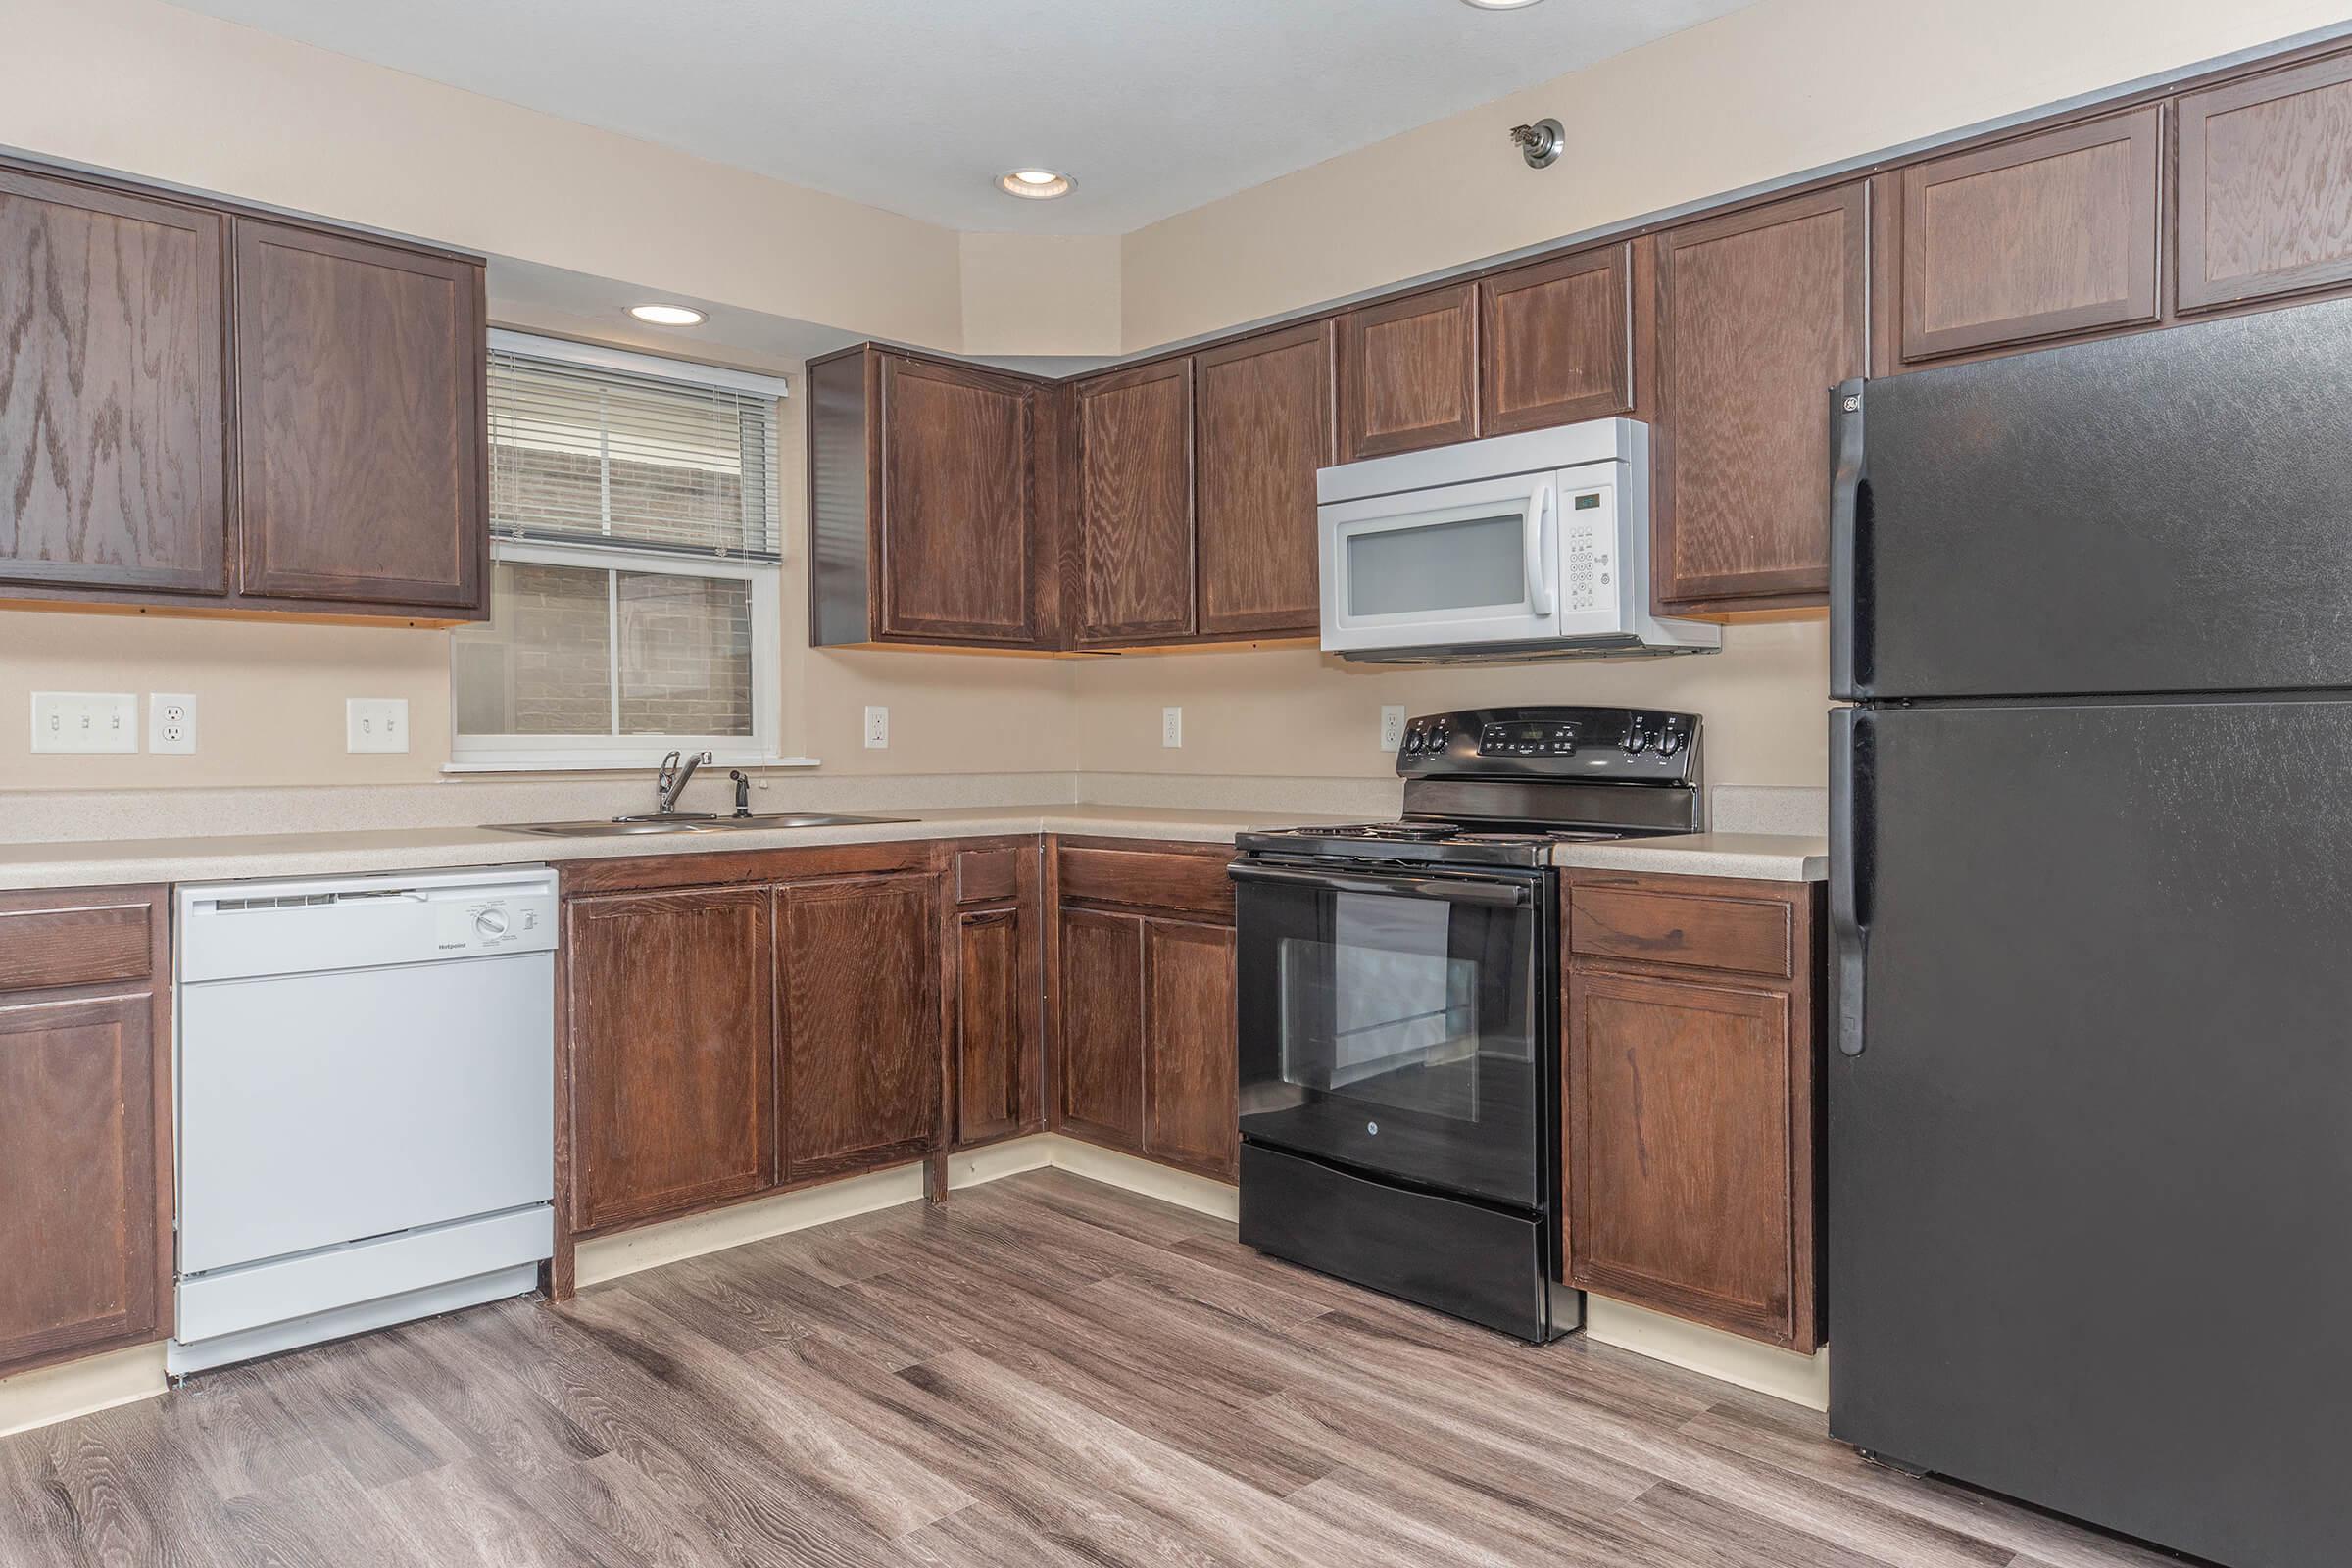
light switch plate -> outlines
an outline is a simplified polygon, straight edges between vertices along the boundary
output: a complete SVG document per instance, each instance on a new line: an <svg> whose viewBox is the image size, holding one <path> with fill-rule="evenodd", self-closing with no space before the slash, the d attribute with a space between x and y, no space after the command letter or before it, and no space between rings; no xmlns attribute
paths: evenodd
<svg viewBox="0 0 2352 1568"><path fill-rule="evenodd" d="M31 750L35 753L126 754L139 751L136 694L129 693L35 692L31 694Z"/></svg>
<svg viewBox="0 0 2352 1568"><path fill-rule="evenodd" d="M863 745L869 749L886 749L889 745L889 709L884 706L867 706L864 710Z"/></svg>
<svg viewBox="0 0 2352 1568"><path fill-rule="evenodd" d="M1163 707L1161 741L1163 748L1180 748L1182 744L1182 711L1181 707Z"/></svg>
<svg viewBox="0 0 2352 1568"><path fill-rule="evenodd" d="M190 755L196 751L197 700L193 694L150 693L149 698L148 751L165 755Z"/></svg>
<svg viewBox="0 0 2352 1568"><path fill-rule="evenodd" d="M1404 705L1382 705L1380 711L1379 747L1384 753L1395 753L1402 746L1407 716Z"/></svg>
<svg viewBox="0 0 2352 1568"><path fill-rule="evenodd" d="M409 727L409 704L407 699L354 698L347 700L347 753L405 753L410 750Z"/></svg>

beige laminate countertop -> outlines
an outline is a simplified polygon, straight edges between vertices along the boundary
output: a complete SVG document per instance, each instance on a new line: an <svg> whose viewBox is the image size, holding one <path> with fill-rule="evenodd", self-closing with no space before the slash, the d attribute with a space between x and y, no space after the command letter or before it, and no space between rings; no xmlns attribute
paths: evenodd
<svg viewBox="0 0 2352 1568"><path fill-rule="evenodd" d="M1827 876L1828 847L1826 838L1800 835L1701 833L1611 842L1564 844L1553 849L1553 862L1556 866L1782 881L1819 881Z"/></svg>
<svg viewBox="0 0 2352 1568"><path fill-rule="evenodd" d="M98 841L0 843L0 890L149 883L277 879L487 865L1042 832L1223 843L1253 827L1348 822L1356 816L1063 805L948 808L919 811L904 821L827 827L585 839L551 838L473 827L432 827ZM1826 841L1795 836L1704 834L1615 843L1564 846L1554 852L1555 864L1653 872L1814 881L1826 873Z"/></svg>

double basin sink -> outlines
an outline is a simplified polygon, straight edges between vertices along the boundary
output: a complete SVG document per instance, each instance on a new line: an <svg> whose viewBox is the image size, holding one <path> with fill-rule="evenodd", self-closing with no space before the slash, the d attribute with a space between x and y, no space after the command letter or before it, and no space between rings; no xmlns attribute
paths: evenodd
<svg viewBox="0 0 2352 1568"><path fill-rule="evenodd" d="M775 813L726 816L680 812L572 821L490 825L492 830L564 838L594 838L641 835L665 835L848 826L912 821L917 818L827 813Z"/></svg>

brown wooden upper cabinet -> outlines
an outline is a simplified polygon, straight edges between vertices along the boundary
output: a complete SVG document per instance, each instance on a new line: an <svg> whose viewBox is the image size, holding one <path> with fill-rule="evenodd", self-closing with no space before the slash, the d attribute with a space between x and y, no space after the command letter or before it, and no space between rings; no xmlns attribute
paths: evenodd
<svg viewBox="0 0 2352 1568"><path fill-rule="evenodd" d="M0 167L0 322L10 323L0 372L0 580L16 595L48 587L220 596L227 590L223 562L227 515L223 443L223 219L216 213Z"/></svg>
<svg viewBox="0 0 2352 1568"><path fill-rule="evenodd" d="M240 597L466 612L484 606L487 567L484 271L472 263L302 228L239 219L235 224L236 399L240 486Z"/></svg>
<svg viewBox="0 0 2352 1568"><path fill-rule="evenodd" d="M1635 407L1634 313L1631 278L1634 244L1617 243L1517 269L1479 281L1480 434L1496 435L1631 413ZM1635 241L1646 252L1651 241Z"/></svg>
<svg viewBox="0 0 2352 1568"><path fill-rule="evenodd" d="M1037 476L1042 386L1029 378L865 346L809 363L812 638L819 646L880 642L1032 647L1042 639L1045 608L1039 592L1052 559L1041 530Z"/></svg>
<svg viewBox="0 0 2352 1568"><path fill-rule="evenodd" d="M1197 353L1193 358L1197 423L1197 499L1198 630L1203 634L1313 634L1319 627L1316 470L1335 462L1332 399L1333 325L1325 321L1258 335Z"/></svg>
<svg viewBox="0 0 2352 1568"><path fill-rule="evenodd" d="M2178 168L2177 278L2179 309L2184 313L2352 283L2352 52L2181 95L2177 101Z"/></svg>
<svg viewBox="0 0 2352 1568"><path fill-rule="evenodd" d="M1076 386L1078 562L1076 641L1082 645L1185 637L1194 631L1193 366L1189 358L1164 362L1081 382Z"/></svg>
<svg viewBox="0 0 2352 1568"><path fill-rule="evenodd" d="M483 266L474 259L233 213L196 200L0 164L0 318L15 324L0 392L0 596L19 602L103 602L455 622L486 612L488 541Z"/></svg>
<svg viewBox="0 0 2352 1568"><path fill-rule="evenodd" d="M1477 285L1465 282L1360 307L1339 318L1338 368L1339 457L1344 462L1471 440L1480 434Z"/></svg>
<svg viewBox="0 0 2352 1568"><path fill-rule="evenodd" d="M2158 257L2161 106L2151 104L2129 113L2053 129L1909 166L1879 185L1895 206L1881 217L1888 263L1881 277L1899 301L1899 325L1880 351L1898 367L1955 354L2150 321L2159 317Z"/></svg>
<svg viewBox="0 0 2352 1568"><path fill-rule="evenodd" d="M1695 222L1661 235L1656 260L1660 419L1653 437L1653 600L1662 612L1690 614L1817 606L1827 599L1829 396L1835 384L1865 372L1867 197L1857 181Z"/></svg>

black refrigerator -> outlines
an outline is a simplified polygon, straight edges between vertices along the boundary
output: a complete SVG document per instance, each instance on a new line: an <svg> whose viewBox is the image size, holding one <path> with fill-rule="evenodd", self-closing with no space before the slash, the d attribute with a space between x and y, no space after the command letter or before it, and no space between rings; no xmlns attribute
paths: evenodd
<svg viewBox="0 0 2352 1568"><path fill-rule="evenodd" d="M2339 1568L2352 1558L2352 302L2320 304L1848 384L1834 393L1832 689L1832 814L1833 1034L1828 1086L1831 1432L1870 1452L2240 1568Z"/></svg>

